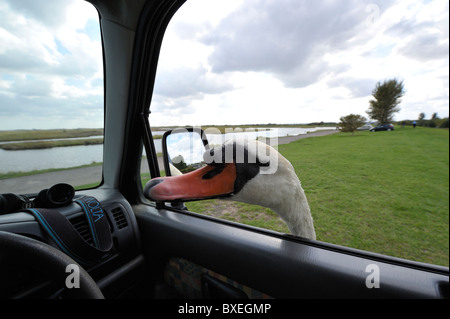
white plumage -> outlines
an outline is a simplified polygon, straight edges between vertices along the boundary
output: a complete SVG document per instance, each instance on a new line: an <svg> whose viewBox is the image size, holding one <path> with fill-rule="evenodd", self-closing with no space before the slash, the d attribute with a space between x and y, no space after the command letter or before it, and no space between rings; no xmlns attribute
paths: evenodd
<svg viewBox="0 0 450 319"><path fill-rule="evenodd" d="M145 196L155 201L185 201L219 197L227 197L226 199L264 206L269 208L276 212L287 225L292 234L303 238L316 239L315 231L309 205L303 189L293 167L289 161L273 148L264 143L253 140L232 140L227 142L219 148L215 148L204 156L207 166L184 175L152 179L147 184L144 190Z"/></svg>

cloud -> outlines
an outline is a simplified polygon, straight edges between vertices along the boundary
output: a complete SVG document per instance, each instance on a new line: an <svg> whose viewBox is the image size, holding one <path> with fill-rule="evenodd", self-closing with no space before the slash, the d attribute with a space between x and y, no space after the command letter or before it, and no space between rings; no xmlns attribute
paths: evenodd
<svg viewBox="0 0 450 319"><path fill-rule="evenodd" d="M351 113L365 114L369 98L376 83L389 78L401 78L409 90L401 107L400 118L410 118L416 105L431 105L426 100L438 96L443 97L433 103L433 108L440 109L448 103L448 90L442 89L443 81L448 75L448 18L448 2L443 0L427 1L416 0L406 1L351 0L343 1L328 0L318 1L296 0L244 0L229 6L222 15L215 19L209 19L210 13L203 7L210 2L198 0L185 3L167 29L172 40L169 50L162 52L162 64L170 66L158 75L164 77L165 84L178 83L172 87L158 86L152 108L162 112L157 117L180 123L234 124L245 123L304 123L318 121L338 121L340 116ZM181 72L173 72L177 67ZM191 81L200 78L207 80ZM225 84L226 90L220 88ZM186 75L185 79L177 79Z"/></svg>
<svg viewBox="0 0 450 319"><path fill-rule="evenodd" d="M85 86L79 87L72 86L67 84L63 81L47 76L15 76L10 80L2 81L3 87L7 86L7 90L0 88L0 115L5 116L14 116L28 114L35 116L35 118L56 117L78 117L86 112L92 114L94 108L102 111L101 107L102 103L101 94L96 94L99 88Z"/></svg>
<svg viewBox="0 0 450 319"><path fill-rule="evenodd" d="M247 71L268 72L273 74L285 83L286 87L303 87L315 83L321 78L329 74L337 73L343 66L330 65L325 58L327 54L334 53L345 50L354 45L356 41L362 41L360 33L368 17L366 10L368 4L357 0L337 1L279 0L254 0L244 2L240 8L221 21L207 36L203 36L202 40L204 44L213 45L214 49L209 59L213 72ZM234 32L229 30L239 30Z"/></svg>
<svg viewBox="0 0 450 319"><path fill-rule="evenodd" d="M82 33L64 26L58 29L44 24L40 21L36 21L32 19L23 19L23 13L11 11L5 11L8 12L8 17L2 24L2 28L0 32L0 38L2 41L2 46L0 49L0 68L3 72L14 73L22 72L37 74L47 74L69 76L90 76L99 70L99 64L101 69L101 45L90 39L88 35Z"/></svg>
<svg viewBox="0 0 450 319"><path fill-rule="evenodd" d="M62 24L65 22L66 10L68 6L68 1L52 0L45 0L46 4L44 6L41 1L31 0L6 0L10 7L13 11L21 13L29 19L33 19L42 23L49 26L54 27Z"/></svg>
<svg viewBox="0 0 450 319"><path fill-rule="evenodd" d="M89 3L76 1L46 1L45 6L39 1L30 1L5 1L0 4L0 41L2 45L0 49L0 116L12 119L21 116L29 117L31 121L26 123L26 127L43 128L51 123L60 127L71 125L82 126L87 122L94 122L100 127L103 117L103 74L102 51L99 36L98 16L95 9ZM24 123L2 119L2 129L23 127ZM95 116L97 120L91 121L88 116ZM50 11L48 5L52 6ZM79 123L75 124L77 118ZM92 27L96 24L97 28Z"/></svg>
<svg viewBox="0 0 450 319"><path fill-rule="evenodd" d="M437 34L424 34L416 37L412 39L407 43L399 48L398 52L403 55L419 60L424 61L439 59L444 59L449 56L449 45L448 41L443 40L441 36Z"/></svg>
<svg viewBox="0 0 450 319"><path fill-rule="evenodd" d="M320 1L300 0L198 0L186 2L172 20L167 30L160 55L152 105L152 125L275 123L303 123L323 121L338 121L340 116L351 113L365 114L369 97L376 82L395 77L404 80L407 91L398 118L414 118L420 107L431 107L443 117L448 114L448 76L448 1L396 0L324 0ZM97 12L88 13L83 1L46 0L46 7L35 0L0 2L0 112L1 130L7 125L12 126L10 119L17 113L23 114L29 121L17 118L16 128L42 119L41 124L85 126L87 121L101 125L103 104L102 58ZM48 10L47 3L53 5L52 10Z"/></svg>
<svg viewBox="0 0 450 319"><path fill-rule="evenodd" d="M205 114L196 106L196 102L200 101L205 102L204 100L209 96L219 95L231 91L235 88L227 77L219 77L209 72L202 66L200 65L194 68L185 66L173 67L167 67L159 70L156 78L154 91L155 93L152 100L151 109L157 115L160 120L171 122L177 125L187 125L181 121L190 116L195 117L195 114Z"/></svg>
<svg viewBox="0 0 450 319"><path fill-rule="evenodd" d="M180 67L168 68L158 71L158 76L155 83L155 91L160 95L173 98L188 97L193 97L200 98L205 94L216 94L225 92L233 89L233 85L226 80L217 78L214 74L210 74L206 68L199 66L195 68L184 66Z"/></svg>
<svg viewBox="0 0 450 319"><path fill-rule="evenodd" d="M338 76L327 82L328 86L331 88L341 87L346 89L350 92L350 96L345 97L347 98L357 98L366 97L371 95L375 85L378 81L374 79L364 78L355 78L342 76Z"/></svg>
<svg viewBox="0 0 450 319"><path fill-rule="evenodd" d="M449 15L448 17L449 6L448 1L434 1L428 3L412 5L405 7L403 16L401 16L399 21L395 22L386 30L386 34L401 39L397 47L397 52L403 56L425 62L431 60L448 59L449 53Z"/></svg>

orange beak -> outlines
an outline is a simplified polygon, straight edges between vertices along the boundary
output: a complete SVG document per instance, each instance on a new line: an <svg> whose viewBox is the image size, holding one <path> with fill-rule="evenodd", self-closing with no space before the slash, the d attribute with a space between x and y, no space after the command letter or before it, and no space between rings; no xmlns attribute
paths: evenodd
<svg viewBox="0 0 450 319"><path fill-rule="evenodd" d="M209 165L183 175L157 178L150 180L146 185L144 189L144 195L148 198L155 201L188 201L211 198L227 195L233 192L236 178L236 166L232 163L224 165L223 169L218 169L218 167Z"/></svg>

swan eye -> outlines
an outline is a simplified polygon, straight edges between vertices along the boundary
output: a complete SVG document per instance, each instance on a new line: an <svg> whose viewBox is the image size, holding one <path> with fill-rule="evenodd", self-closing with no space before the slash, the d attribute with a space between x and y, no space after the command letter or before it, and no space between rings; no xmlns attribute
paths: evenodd
<svg viewBox="0 0 450 319"><path fill-rule="evenodd" d="M203 178L201 179L211 179L221 173L225 167L225 165L223 164L218 164L214 163L207 166L215 167L213 169L209 171L201 177Z"/></svg>

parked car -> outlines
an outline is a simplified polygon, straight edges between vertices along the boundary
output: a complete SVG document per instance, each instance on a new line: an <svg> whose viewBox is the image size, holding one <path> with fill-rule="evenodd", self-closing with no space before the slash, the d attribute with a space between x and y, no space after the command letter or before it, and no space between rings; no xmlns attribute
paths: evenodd
<svg viewBox="0 0 450 319"><path fill-rule="evenodd" d="M356 129L359 131L368 130L370 130L374 127L371 125L366 125L362 126Z"/></svg>
<svg viewBox="0 0 450 319"><path fill-rule="evenodd" d="M370 132L381 131L390 131L394 130L394 125L392 124L381 124L383 125L379 125L371 129L370 128Z"/></svg>

